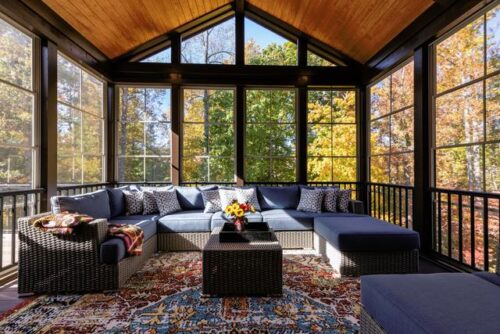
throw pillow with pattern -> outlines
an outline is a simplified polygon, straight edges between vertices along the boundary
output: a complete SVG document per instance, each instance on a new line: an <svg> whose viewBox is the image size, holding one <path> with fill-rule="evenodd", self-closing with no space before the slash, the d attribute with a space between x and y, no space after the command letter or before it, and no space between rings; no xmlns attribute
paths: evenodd
<svg viewBox="0 0 500 334"><path fill-rule="evenodd" d="M325 211L332 212L337 212L337 204L340 191L340 189L338 188L327 188L329 189L324 189L324 194L323 207Z"/></svg>
<svg viewBox="0 0 500 334"><path fill-rule="evenodd" d="M236 188L236 196L239 203L248 203L252 205L255 209L257 211L261 211L260 205L257 197L257 193L255 188Z"/></svg>
<svg viewBox="0 0 500 334"><path fill-rule="evenodd" d="M147 190L149 191L143 191L143 215L149 215L158 213L159 210L157 205L155 195L154 197L153 191Z"/></svg>
<svg viewBox="0 0 500 334"><path fill-rule="evenodd" d="M337 202L338 204L338 211L345 213L349 213L349 203L351 199L352 190L348 189L346 190L340 190L339 193Z"/></svg>
<svg viewBox="0 0 500 334"><path fill-rule="evenodd" d="M204 209L204 213L215 213L222 210L221 203L220 195L219 194L219 190L204 190L202 192L201 191L203 199L205 208Z"/></svg>
<svg viewBox="0 0 500 334"><path fill-rule="evenodd" d="M219 189L219 193L221 204L221 209L224 211L227 206L231 204L234 200L237 200L237 196L234 188L232 189Z"/></svg>
<svg viewBox="0 0 500 334"><path fill-rule="evenodd" d="M181 211L182 209L179 203L176 190L168 190L164 191L153 191L160 214L161 215L167 215L176 212Z"/></svg>
<svg viewBox="0 0 500 334"><path fill-rule="evenodd" d="M300 200L297 209L299 211L311 212L316 213L320 213L321 211L323 199L324 191L315 189L308 189L302 188L301 191Z"/></svg>
<svg viewBox="0 0 500 334"><path fill-rule="evenodd" d="M125 197L126 211L126 215L131 215L142 214L143 210L143 193L139 191L127 191L123 191Z"/></svg>

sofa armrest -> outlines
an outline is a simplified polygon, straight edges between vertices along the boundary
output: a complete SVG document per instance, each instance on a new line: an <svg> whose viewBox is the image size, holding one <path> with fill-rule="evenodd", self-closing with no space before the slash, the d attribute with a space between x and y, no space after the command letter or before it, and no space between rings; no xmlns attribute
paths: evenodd
<svg viewBox="0 0 500 334"><path fill-rule="evenodd" d="M355 200L351 200L349 203L349 211L350 213L359 214L365 214L364 205L365 204L361 201Z"/></svg>
<svg viewBox="0 0 500 334"><path fill-rule="evenodd" d="M19 234L28 234L35 238L39 237L46 238L47 234L62 241L68 242L69 241L81 242L86 241L92 241L99 244L106 240L108 229L107 219L95 219L88 223L79 225L75 229L75 233L71 235L62 235L60 236L52 235L37 228L31 225L34 220L35 220L51 214L50 212L26 217L18 218Z"/></svg>

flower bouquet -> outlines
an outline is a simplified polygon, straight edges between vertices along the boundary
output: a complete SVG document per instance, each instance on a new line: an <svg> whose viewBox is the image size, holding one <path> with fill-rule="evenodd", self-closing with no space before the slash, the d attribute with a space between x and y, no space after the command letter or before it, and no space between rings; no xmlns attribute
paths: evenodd
<svg viewBox="0 0 500 334"><path fill-rule="evenodd" d="M239 203L235 200L225 208L225 213L231 220L234 225L237 231L243 231L245 228L245 226L248 222L246 215L249 212L255 213L255 207L249 203Z"/></svg>

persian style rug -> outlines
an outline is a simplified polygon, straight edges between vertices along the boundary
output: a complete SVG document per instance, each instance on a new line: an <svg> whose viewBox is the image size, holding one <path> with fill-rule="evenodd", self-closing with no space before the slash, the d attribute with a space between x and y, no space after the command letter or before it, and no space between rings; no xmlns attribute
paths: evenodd
<svg viewBox="0 0 500 334"><path fill-rule="evenodd" d="M312 255L284 255L284 295L280 298L205 298L201 295L202 269L200 253L166 253L155 256L117 292L100 294L42 296L31 299L4 315L0 322L0 333L188 333L274 333L278 334L293 333L357 333L359 329L359 278L338 278L330 266L319 257Z"/></svg>

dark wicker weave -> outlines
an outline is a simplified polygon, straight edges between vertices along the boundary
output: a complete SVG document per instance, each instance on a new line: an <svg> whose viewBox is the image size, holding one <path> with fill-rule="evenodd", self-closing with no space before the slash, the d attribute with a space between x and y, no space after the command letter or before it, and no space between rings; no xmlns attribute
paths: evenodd
<svg viewBox="0 0 500 334"><path fill-rule="evenodd" d="M370 316L366 310L362 307L361 310L360 332L362 334L387 334L387 332L383 330L383 328L379 326L377 322Z"/></svg>
<svg viewBox="0 0 500 334"><path fill-rule="evenodd" d="M218 234L220 227L213 232L203 250L203 294L210 296L277 296L282 295L282 248L273 233L274 240L270 242L232 243L220 243Z"/></svg>
<svg viewBox="0 0 500 334"><path fill-rule="evenodd" d="M347 252L338 250L327 242L324 238L315 233L315 247L316 251L329 261L333 268L339 272L343 276L359 276L369 274L387 274L416 273L419 269L419 253L418 249L406 251L385 251L381 252L373 251Z"/></svg>
<svg viewBox="0 0 500 334"><path fill-rule="evenodd" d="M88 224L78 226L75 235L63 236L56 236L42 231L30 225L30 221L48 214L42 214L19 219L19 233L20 245L18 290L20 294L35 293L62 293L116 290L134 273L141 268L147 259L157 250L157 239L155 235L143 244L143 254L139 256L127 257L117 264L111 265L101 263L99 254L100 250L100 244L105 240L107 232L107 223L105 219L97 219Z"/></svg>

